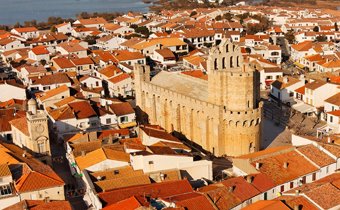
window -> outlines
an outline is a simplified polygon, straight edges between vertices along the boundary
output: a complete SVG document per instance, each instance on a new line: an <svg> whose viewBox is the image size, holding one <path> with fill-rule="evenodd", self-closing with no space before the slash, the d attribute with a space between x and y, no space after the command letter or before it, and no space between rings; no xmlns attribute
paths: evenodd
<svg viewBox="0 0 340 210"><path fill-rule="evenodd" d="M283 184L280 188L280 192L284 192L284 186Z"/></svg>
<svg viewBox="0 0 340 210"><path fill-rule="evenodd" d="M330 121L332 124L333 120L333 116L330 116Z"/></svg>
<svg viewBox="0 0 340 210"><path fill-rule="evenodd" d="M109 119L106 119L106 124L111 124L111 118L107 118Z"/></svg>
<svg viewBox="0 0 340 210"><path fill-rule="evenodd" d="M12 194L12 189L11 191L10 185L3 185L5 186L0 186L0 195L2 196Z"/></svg>
<svg viewBox="0 0 340 210"><path fill-rule="evenodd" d="M290 188L291 190L294 186L294 182L290 182Z"/></svg>
<svg viewBox="0 0 340 210"><path fill-rule="evenodd" d="M326 169L326 173L329 173L329 167L327 165Z"/></svg>
<svg viewBox="0 0 340 210"><path fill-rule="evenodd" d="M148 164L150 165L155 163L153 161L149 161Z"/></svg>
<svg viewBox="0 0 340 210"><path fill-rule="evenodd" d="M128 117L126 116L122 116L124 117L120 117L120 122L123 123L128 121Z"/></svg>
<svg viewBox="0 0 340 210"><path fill-rule="evenodd" d="M315 181L316 179L316 173L313 173L312 176L312 181Z"/></svg>
<svg viewBox="0 0 340 210"><path fill-rule="evenodd" d="M39 153L44 153L45 151L45 147L44 143L38 143L38 149Z"/></svg>

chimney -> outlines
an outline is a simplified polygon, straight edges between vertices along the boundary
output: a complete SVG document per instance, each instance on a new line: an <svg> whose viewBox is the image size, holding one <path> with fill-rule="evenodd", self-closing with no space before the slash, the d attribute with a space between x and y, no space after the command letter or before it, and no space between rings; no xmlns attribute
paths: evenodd
<svg viewBox="0 0 340 210"><path fill-rule="evenodd" d="M283 83L288 83L288 77L286 76L284 77L283 78Z"/></svg>
<svg viewBox="0 0 340 210"><path fill-rule="evenodd" d="M332 140L330 136L327 137L327 141L330 145L332 142Z"/></svg>
<svg viewBox="0 0 340 210"><path fill-rule="evenodd" d="M102 179L102 177L100 176L98 176L95 178L99 181L103 180Z"/></svg>
<svg viewBox="0 0 340 210"><path fill-rule="evenodd" d="M161 173L160 172L160 177L161 181L164 181L165 179L165 174Z"/></svg>
<svg viewBox="0 0 340 210"><path fill-rule="evenodd" d="M295 190L295 196L299 196L299 194L300 190Z"/></svg>
<svg viewBox="0 0 340 210"><path fill-rule="evenodd" d="M246 179L248 183L252 183L253 179L253 177L249 175L246 177Z"/></svg>
<svg viewBox="0 0 340 210"><path fill-rule="evenodd" d="M111 134L109 135L108 144L113 144L113 138Z"/></svg>
<svg viewBox="0 0 340 210"><path fill-rule="evenodd" d="M236 186L229 186L228 190L229 192L233 192L235 187Z"/></svg>
<svg viewBox="0 0 340 210"><path fill-rule="evenodd" d="M81 151L81 156L85 156L86 154L86 152L85 151Z"/></svg>
<svg viewBox="0 0 340 210"><path fill-rule="evenodd" d="M299 204L295 204L297 205L294 205L294 210L300 210L301 209Z"/></svg>
<svg viewBox="0 0 340 210"><path fill-rule="evenodd" d="M49 203L50 202L50 198L49 197L45 197L44 201L46 202L44 203Z"/></svg>
<svg viewBox="0 0 340 210"><path fill-rule="evenodd" d="M286 170L288 167L288 162L284 162L283 165L283 166Z"/></svg>
<svg viewBox="0 0 340 210"><path fill-rule="evenodd" d="M256 170L259 170L260 168L260 163L258 162L256 162Z"/></svg>

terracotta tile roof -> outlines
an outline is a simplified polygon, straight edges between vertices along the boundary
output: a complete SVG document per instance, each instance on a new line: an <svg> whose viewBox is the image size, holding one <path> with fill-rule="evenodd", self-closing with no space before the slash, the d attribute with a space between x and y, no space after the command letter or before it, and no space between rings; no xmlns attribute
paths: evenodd
<svg viewBox="0 0 340 210"><path fill-rule="evenodd" d="M62 69L68 68L72 68L76 66L68 59L64 57L60 57L58 58L54 58L53 61L54 62Z"/></svg>
<svg viewBox="0 0 340 210"><path fill-rule="evenodd" d="M72 96L65 98L64 99L59 101L53 104L57 107L61 107L70 103L73 103L71 102L82 100L80 99L75 98L77 97Z"/></svg>
<svg viewBox="0 0 340 210"><path fill-rule="evenodd" d="M303 146L297 148L297 150L307 157L309 159L318 165L318 166L323 167L327 165L329 165L336 162L336 161L325 153L320 150L316 147L313 145L312 144Z"/></svg>
<svg viewBox="0 0 340 210"><path fill-rule="evenodd" d="M98 17L94 18L84 19L79 19L79 22L83 25L87 25L102 24L106 24L107 22L104 18Z"/></svg>
<svg viewBox="0 0 340 210"><path fill-rule="evenodd" d="M197 78L205 80L208 80L208 75L203 73L201 70L195 70L191 71L184 71L180 73Z"/></svg>
<svg viewBox="0 0 340 210"><path fill-rule="evenodd" d="M23 111L16 111L16 109L0 109L0 132L4 132L11 131L11 126L10 121L20 118L25 116L25 112Z"/></svg>
<svg viewBox="0 0 340 210"><path fill-rule="evenodd" d="M251 174L246 177L245 178L245 179L250 178L251 182L252 185L261 192L265 192L275 187L276 186L274 182L266 175L262 173L257 173L259 174ZM251 177L248 177L249 176Z"/></svg>
<svg viewBox="0 0 340 210"><path fill-rule="evenodd" d="M305 195L324 209L328 209L339 206L340 204L340 190L336 187L333 185L329 183L325 184L315 188L312 190L305 192Z"/></svg>
<svg viewBox="0 0 340 210"><path fill-rule="evenodd" d="M328 83L323 81L317 80L316 81L309 83L306 84L305 87L307 89L315 90L316 89Z"/></svg>
<svg viewBox="0 0 340 210"><path fill-rule="evenodd" d="M49 52L46 47L47 46L37 46L33 48L32 47L32 52L37 55L49 54Z"/></svg>
<svg viewBox="0 0 340 210"><path fill-rule="evenodd" d="M340 106L340 93L338 93L334 95L325 100L325 102L330 103L335 105Z"/></svg>
<svg viewBox="0 0 340 210"><path fill-rule="evenodd" d="M125 73L121 73L123 74L120 74L116 76L114 76L107 81L114 83L115 84L116 84L121 82L127 79L131 78L129 74Z"/></svg>
<svg viewBox="0 0 340 210"><path fill-rule="evenodd" d="M280 90L281 90L288 87L293 85L299 82L300 82L300 80L292 77L288 77L288 81L289 82L285 83L284 84L283 77L280 78L274 81L271 85L276 88Z"/></svg>
<svg viewBox="0 0 340 210"><path fill-rule="evenodd" d="M98 72L103 75L107 77L108 78L110 78L118 74L122 73L122 70L118 68L118 67L114 65L109 65L111 66L107 66L107 67L100 70Z"/></svg>
<svg viewBox="0 0 340 210"><path fill-rule="evenodd" d="M140 129L147 135L151 137L157 138L157 139L161 140L165 140L177 143L181 143L181 141L175 137L173 136L165 130L161 128L156 128L149 126L140 126Z"/></svg>
<svg viewBox="0 0 340 210"><path fill-rule="evenodd" d="M130 161L130 157L127 153L114 150L106 148L102 148L95 150L86 154L84 155L86 156L80 156L75 158L77 164L81 170L85 169L103 161L108 159L113 160L125 162L129 162Z"/></svg>
<svg viewBox="0 0 340 210"><path fill-rule="evenodd" d="M71 59L71 62L75 65L77 66L82 65L87 65L94 64L94 63L90 57L85 57L83 58L77 58Z"/></svg>
<svg viewBox="0 0 340 210"><path fill-rule="evenodd" d="M98 139L105 139L109 137L110 135L115 136L113 135L118 134L120 136L128 136L129 134L129 130L127 129L113 129L111 130L103 130L98 133Z"/></svg>
<svg viewBox="0 0 340 210"><path fill-rule="evenodd" d="M31 78L33 86L34 85L39 85L37 84L46 85L50 85L63 84L67 83L70 84L71 82L68 76L64 73L55 73L57 74L46 75L39 78L38 77L34 78Z"/></svg>
<svg viewBox="0 0 340 210"><path fill-rule="evenodd" d="M138 52L132 52L125 50L115 50L113 56L114 54L115 59L119 62L132 60L143 59L145 58L144 55Z"/></svg>
<svg viewBox="0 0 340 210"><path fill-rule="evenodd" d="M85 154L96 150L101 148L102 146L102 142L100 141L92 141L88 142L84 142L72 144L71 145L72 150L74 157L77 157L82 155L82 152L85 152Z"/></svg>
<svg viewBox="0 0 340 210"><path fill-rule="evenodd" d="M296 151L289 151L291 152L286 152L269 157L265 157L255 161L252 161L252 164L255 168L256 162L259 162L260 164L259 172L263 173L273 180L276 185L279 185L290 181L306 175L314 172L318 170L318 168L312 164L306 159ZM288 164L287 168L284 167L284 163Z"/></svg>
<svg viewBox="0 0 340 210"><path fill-rule="evenodd" d="M65 85L63 85L61 86L51 90L44 92L44 94L43 95L39 97L40 101L44 101L48 99L64 92L69 92L69 88Z"/></svg>
<svg viewBox="0 0 340 210"><path fill-rule="evenodd" d="M133 210L137 209L142 206L138 200L133 196L132 197L125 199L114 204L109 205L103 208L103 210Z"/></svg>
<svg viewBox="0 0 340 210"><path fill-rule="evenodd" d="M287 146L281 146L268 148L264 150L257 152L244 155L242 155L235 158L246 159L250 159L261 158L261 157L269 155L272 156L283 152L292 151L295 149L293 146L285 145Z"/></svg>
<svg viewBox="0 0 340 210"><path fill-rule="evenodd" d="M294 91L303 95L305 94L305 86L303 86L295 90Z"/></svg>
<svg viewBox="0 0 340 210"><path fill-rule="evenodd" d="M210 199L218 209L231 209L242 203L240 199L227 189L224 185L219 183L219 184L208 185L208 186L199 189L199 192L203 192L204 194L210 198Z"/></svg>
<svg viewBox="0 0 340 210"><path fill-rule="evenodd" d="M123 166L125 167L121 167L109 169L106 170L93 172L89 173L89 176L90 174L92 180L97 181L108 180L112 180L127 177L140 176L144 174L142 170L134 170L132 166ZM100 180L97 179L100 177Z"/></svg>
<svg viewBox="0 0 340 210"><path fill-rule="evenodd" d="M274 210L272 209L279 210L290 210L290 208L286 206L283 202L275 200L259 200L254 203L243 208L241 209L244 210Z"/></svg>
<svg viewBox="0 0 340 210"><path fill-rule="evenodd" d="M187 194L184 196L176 196L169 198L171 199L166 199L170 202L174 202L175 203L177 207L179 207L190 210L203 210L201 209L208 210L215 210L215 209L212 202L211 202L209 198L208 198L202 194L196 193L189 193L191 194Z"/></svg>
<svg viewBox="0 0 340 210"><path fill-rule="evenodd" d="M11 176L12 176L11 172L9 168L8 164L0 164L0 177Z"/></svg>
<svg viewBox="0 0 340 210"><path fill-rule="evenodd" d="M110 107L112 110L117 116L121 116L129 114L135 113L134 109L132 107L129 102L126 102L122 103L115 103L110 105Z"/></svg>
<svg viewBox="0 0 340 210"><path fill-rule="evenodd" d="M147 184L151 184L151 182L148 176L143 174L141 175L136 175L132 176L124 177L113 179L109 179L101 181L94 182L95 187L97 188L97 192L105 192L121 188L128 187L143 185Z"/></svg>
<svg viewBox="0 0 340 210"><path fill-rule="evenodd" d="M172 51L168 48L162 48L164 49L155 50L155 52L156 52L162 56L163 57L168 59L171 58L175 59L176 58Z"/></svg>
<svg viewBox="0 0 340 210"><path fill-rule="evenodd" d="M340 147L339 145L329 144L321 144L319 143L321 146L334 155L338 158L340 157Z"/></svg>
<svg viewBox="0 0 340 210"><path fill-rule="evenodd" d="M92 107L89 103L90 102L84 101L81 101L77 102L69 103L68 105L72 110L77 119L83 119L92 117L97 116L96 113Z"/></svg>
<svg viewBox="0 0 340 210"><path fill-rule="evenodd" d="M318 208L311 202L306 198L302 196L290 196L284 195L275 199L275 200L279 200L285 202L287 206L288 206L293 209L295 208L293 207L299 206L301 210L316 210L320 209Z"/></svg>
<svg viewBox="0 0 340 210"><path fill-rule="evenodd" d="M9 123L20 131L27 136L31 135L29 133L27 121L26 117L22 117L20 118L9 121L11 122Z"/></svg>
<svg viewBox="0 0 340 210"><path fill-rule="evenodd" d="M151 39L147 41L139 43L131 47L138 50L142 50L149 47L157 45L162 45L160 46L167 47L178 46L187 45L187 43L178 38L174 38L167 37L163 38L157 38Z"/></svg>
<svg viewBox="0 0 340 210"><path fill-rule="evenodd" d="M20 33L35 32L39 30L35 27L24 27L22 28L15 28L13 29Z"/></svg>
<svg viewBox="0 0 340 210"><path fill-rule="evenodd" d="M137 44L138 43L145 41L145 39L136 37L134 37L130 39L120 44L122 45L120 46L131 47Z"/></svg>
<svg viewBox="0 0 340 210"><path fill-rule="evenodd" d="M87 50L78 43L72 42L62 42L64 43L60 43L58 46L63 48L66 51L70 53L82 51L83 51Z"/></svg>
<svg viewBox="0 0 340 210"><path fill-rule="evenodd" d="M47 202L43 200L24 200L19 202L4 209L5 210L24 210L26 206L26 209L29 210L51 210L49 209L58 210L72 210L72 207L69 201L51 201Z"/></svg>
<svg viewBox="0 0 340 210"><path fill-rule="evenodd" d="M233 190L232 193L242 201L242 202L247 200L261 193L261 192L254 187L254 186L247 182L244 178L240 176L241 177L232 178L225 180L224 179L221 183L229 189L230 187L234 189Z"/></svg>
<svg viewBox="0 0 340 210"><path fill-rule="evenodd" d="M47 70L43 67L45 66L40 65L36 66L28 65L24 67L29 74L40 73L47 73Z"/></svg>
<svg viewBox="0 0 340 210"><path fill-rule="evenodd" d="M56 187L63 186L64 182L59 179L54 179L54 178L41 173L35 171L31 171L31 172L22 176L16 181L15 186L16 190L21 193L24 192L34 191L46 189Z"/></svg>
<svg viewBox="0 0 340 210"><path fill-rule="evenodd" d="M306 41L296 44L294 44L291 46L294 50L299 51L307 51L313 47L313 45L312 41Z"/></svg>
<svg viewBox="0 0 340 210"><path fill-rule="evenodd" d="M333 111L327 112L327 114L336 116L340 116L340 110L337 110Z"/></svg>
<svg viewBox="0 0 340 210"><path fill-rule="evenodd" d="M188 193L193 191L190 184L187 180L182 180L178 181L171 181L159 183L155 183L142 186L131 187L115 190L108 192L99 193L99 197L106 205L110 205L118 202L128 198L132 196L149 196L152 198L160 198L158 197L164 198L172 196L177 195Z"/></svg>

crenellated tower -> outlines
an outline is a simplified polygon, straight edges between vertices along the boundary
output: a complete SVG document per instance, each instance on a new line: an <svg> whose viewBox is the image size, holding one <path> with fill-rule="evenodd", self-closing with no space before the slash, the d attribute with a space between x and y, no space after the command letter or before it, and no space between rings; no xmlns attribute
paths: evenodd
<svg viewBox="0 0 340 210"><path fill-rule="evenodd" d="M207 63L208 71L208 83L209 101L214 104L217 104L223 108L222 114L220 120L220 134L219 145L225 148L224 152L227 154L246 154L260 149L261 133L262 105L260 102L260 80L258 71L244 63L240 48L226 39L218 46L211 48Z"/></svg>

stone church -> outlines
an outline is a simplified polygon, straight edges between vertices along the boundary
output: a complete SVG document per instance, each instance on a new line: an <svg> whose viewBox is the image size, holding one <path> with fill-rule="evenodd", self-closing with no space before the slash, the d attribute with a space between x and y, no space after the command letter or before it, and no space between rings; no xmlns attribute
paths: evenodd
<svg viewBox="0 0 340 210"><path fill-rule="evenodd" d="M244 63L240 48L225 38L219 46L215 46L210 50L207 62L208 76L208 80L201 79L183 74L179 72L167 72L163 71L159 73L151 79L150 76L150 67L145 65L137 65L135 68L135 82L136 100L137 104L147 115L150 124L157 124L163 127L169 132L176 131L181 133L191 140L217 156L227 155L230 156L236 156L260 150L262 111L262 102L260 102L260 96L259 73L249 65Z"/></svg>
<svg viewBox="0 0 340 210"><path fill-rule="evenodd" d="M48 119L46 114L41 110L37 110L37 102L33 99L28 100L28 110L25 117L23 117L10 121L13 138L13 143L24 149L29 153L35 156L35 157L48 164L51 164L51 154L49 132L48 123Z"/></svg>

